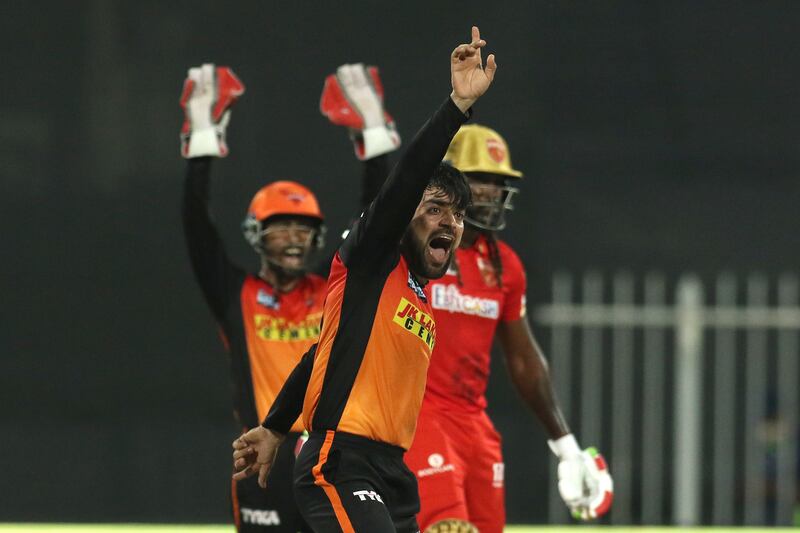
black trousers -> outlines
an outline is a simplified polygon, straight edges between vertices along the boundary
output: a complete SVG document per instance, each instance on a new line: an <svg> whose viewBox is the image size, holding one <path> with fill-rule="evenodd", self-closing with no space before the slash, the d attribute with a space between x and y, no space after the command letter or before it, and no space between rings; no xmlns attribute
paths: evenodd
<svg viewBox="0 0 800 533"><path fill-rule="evenodd" d="M276 461L270 472L266 491L257 485L257 474L238 482L232 481L231 494L233 517L239 533L286 533L311 532L310 528L305 524L295 502L292 489L295 458L293 450L300 433L289 433L285 442L279 449Z"/></svg>
<svg viewBox="0 0 800 533"><path fill-rule="evenodd" d="M294 486L296 501L305 520L316 533L352 532L361 533L417 533L419 529L415 516L420 511L416 479L403 462L404 449L355 435L338 432L322 432L312 432L296 461Z"/></svg>

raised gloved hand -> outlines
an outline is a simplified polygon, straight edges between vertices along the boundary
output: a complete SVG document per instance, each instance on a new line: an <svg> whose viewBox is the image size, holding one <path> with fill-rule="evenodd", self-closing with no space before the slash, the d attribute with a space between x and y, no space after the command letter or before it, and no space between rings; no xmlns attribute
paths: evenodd
<svg viewBox="0 0 800 533"><path fill-rule="evenodd" d="M377 67L366 67L361 63L341 65L335 73L328 76L325 81L320 103L320 110L334 125L348 126L357 157L361 160L366 160L394 150L400 146L400 139L391 116L383 108L383 90Z"/></svg>
<svg viewBox="0 0 800 533"><path fill-rule="evenodd" d="M602 516L610 509L613 499L613 482L606 463L602 455L594 448L589 448L581 450L572 434L568 434L556 440L549 440L548 444L553 452L559 459L558 472L558 487L560 495L570 510L573 517L580 520L591 520Z"/></svg>
<svg viewBox="0 0 800 533"><path fill-rule="evenodd" d="M186 158L205 156L225 157L228 153L225 137L226 128L230 118L230 109L246 88L229 67L216 67L208 62L200 67L190 68L184 84L180 102L185 114L185 119L181 129L181 155Z"/></svg>

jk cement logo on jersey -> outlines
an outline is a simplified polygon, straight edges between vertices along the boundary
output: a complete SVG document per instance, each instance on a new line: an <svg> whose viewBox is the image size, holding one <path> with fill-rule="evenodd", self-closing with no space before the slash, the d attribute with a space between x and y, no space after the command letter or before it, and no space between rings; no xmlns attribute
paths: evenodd
<svg viewBox="0 0 800 533"><path fill-rule="evenodd" d="M492 299L475 297L461 294L457 285L451 284L447 285L439 284L432 285L432 308L446 310L451 312L479 316L483 318L494 319L498 319L500 312L500 305L499 301Z"/></svg>
<svg viewBox="0 0 800 533"><path fill-rule="evenodd" d="M415 335L422 341L432 350L435 343L435 339L436 327L433 318L420 310L405 298L402 297L395 314L393 318L393 322L404 328L408 332Z"/></svg>
<svg viewBox="0 0 800 533"><path fill-rule="evenodd" d="M288 322L284 318L261 314L254 315L255 330L259 338L263 340L289 342L311 340L319 338L320 328L321 311L309 315L300 322Z"/></svg>

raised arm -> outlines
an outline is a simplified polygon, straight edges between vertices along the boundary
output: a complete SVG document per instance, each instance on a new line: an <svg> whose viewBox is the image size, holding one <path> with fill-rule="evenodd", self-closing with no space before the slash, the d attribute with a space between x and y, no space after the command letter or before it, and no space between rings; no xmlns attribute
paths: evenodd
<svg viewBox="0 0 800 533"><path fill-rule="evenodd" d="M215 317L219 322L223 320L225 305L232 286L243 278L243 271L232 263L225 251L223 243L213 223L209 210L209 196L211 157L200 157L187 160L183 200L183 227L191 264L196 278Z"/></svg>
<svg viewBox="0 0 800 533"><path fill-rule="evenodd" d="M243 92L244 87L228 68L208 64L190 69L184 87L180 102L185 112L185 119L181 132L182 147L181 153L187 160L183 200L183 227L192 267L207 301L218 322L223 323L225 307L232 288L243 278L243 271L231 263L226 253L221 239L212 221L209 208L210 177L212 158L225 156L229 152L225 140L225 130L230 114L230 107Z"/></svg>
<svg viewBox="0 0 800 533"><path fill-rule="evenodd" d="M452 91L450 96L419 131L407 148L374 200L357 223L340 249L343 261L351 268L363 265L373 266L375 258L395 250L409 222L436 167L441 161L453 136L467 119L471 106L487 90L493 79L497 67L493 55L488 56L485 69L481 57L481 50L487 43L481 39L478 27L472 27L472 43L459 45L451 54L451 75Z"/></svg>

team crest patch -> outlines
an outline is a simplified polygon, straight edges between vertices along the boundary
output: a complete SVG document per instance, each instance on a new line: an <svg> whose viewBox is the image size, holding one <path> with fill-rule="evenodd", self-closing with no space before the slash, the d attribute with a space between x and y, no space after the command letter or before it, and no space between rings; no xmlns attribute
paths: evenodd
<svg viewBox="0 0 800 533"><path fill-rule="evenodd" d="M427 298L422 287L417 281L409 270L408 279L408 287L412 289L415 293L423 302L427 302Z"/></svg>
<svg viewBox="0 0 800 533"><path fill-rule="evenodd" d="M502 143L497 139L493 138L489 138L486 142L489 154L495 162L500 163L504 160L506 154L505 149Z"/></svg>
<svg viewBox="0 0 800 533"><path fill-rule="evenodd" d="M257 303L261 305L270 309L279 310L280 308L280 303L277 298L273 295L268 293L263 289L259 289L256 298Z"/></svg>
<svg viewBox="0 0 800 533"><path fill-rule="evenodd" d="M416 336L432 350L434 346L435 342L436 327L433 318L419 309L405 298L402 297L395 314L393 318L393 322L404 328L408 332Z"/></svg>
<svg viewBox="0 0 800 533"><path fill-rule="evenodd" d="M491 288L498 286L497 272L491 262L481 257L477 257L477 265L480 273L486 286Z"/></svg>

